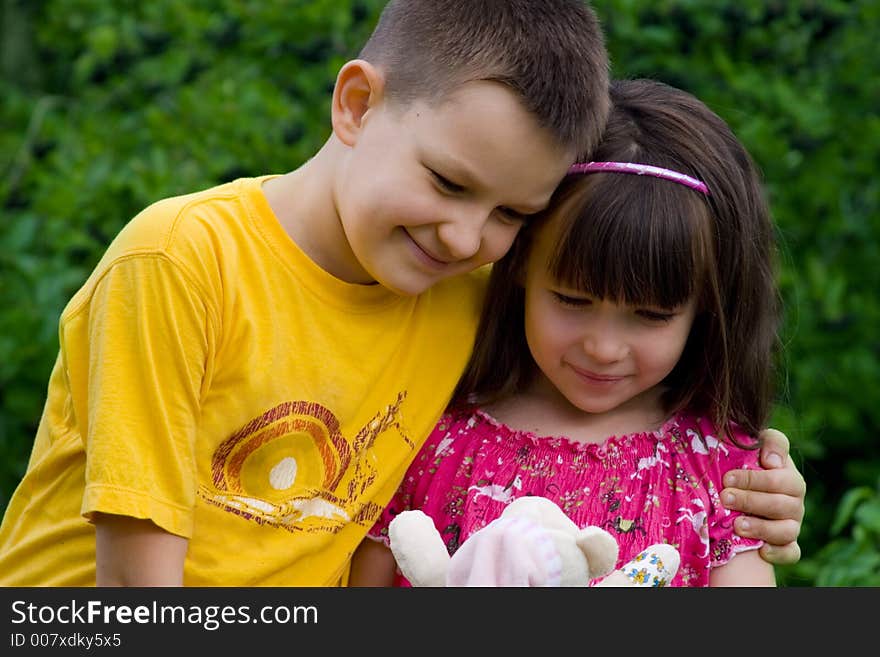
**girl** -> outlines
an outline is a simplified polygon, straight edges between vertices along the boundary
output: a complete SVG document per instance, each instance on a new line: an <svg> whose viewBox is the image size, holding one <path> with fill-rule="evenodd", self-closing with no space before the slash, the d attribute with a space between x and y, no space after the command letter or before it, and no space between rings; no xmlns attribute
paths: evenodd
<svg viewBox="0 0 880 657"><path fill-rule="evenodd" d="M493 519L515 498L534 494L552 499L580 526L599 525L617 537L620 548L618 568L651 543L669 542L680 551L681 563L672 586L775 585L773 569L757 552L762 543L733 533L734 513L720 504L721 476L731 468L758 468L758 436L770 413L779 306L775 283L773 230L757 172L749 156L724 122L692 95L654 81L619 81L612 86L613 112L593 162L576 165L556 193L550 209L527 226L510 253L493 268L478 344L450 407L417 456L398 491L369 535L379 543L366 541L353 561L351 584L389 583L394 577L393 558L385 546L388 522L403 509L419 508L432 517L450 552Z"/></svg>

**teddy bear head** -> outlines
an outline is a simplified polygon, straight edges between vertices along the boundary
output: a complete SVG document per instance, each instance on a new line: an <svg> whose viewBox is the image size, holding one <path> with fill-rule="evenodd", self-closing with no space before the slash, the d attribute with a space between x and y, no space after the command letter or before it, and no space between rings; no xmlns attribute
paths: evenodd
<svg viewBox="0 0 880 657"><path fill-rule="evenodd" d="M431 519L420 511L404 511L389 524L390 547L404 576L415 586L587 586L591 580L608 574L613 568L618 556L618 543L609 533L598 527L579 528L555 503L546 498L529 496L517 499L505 508L501 516L473 534L450 557Z"/></svg>

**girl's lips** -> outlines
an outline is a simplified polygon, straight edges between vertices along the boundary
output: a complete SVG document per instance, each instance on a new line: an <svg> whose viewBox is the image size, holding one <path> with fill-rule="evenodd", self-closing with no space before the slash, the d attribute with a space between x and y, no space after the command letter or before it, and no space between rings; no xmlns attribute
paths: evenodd
<svg viewBox="0 0 880 657"><path fill-rule="evenodd" d="M571 365L572 370L581 377L586 379L592 382L609 384L623 380L625 377L621 375L606 375L600 374Z"/></svg>

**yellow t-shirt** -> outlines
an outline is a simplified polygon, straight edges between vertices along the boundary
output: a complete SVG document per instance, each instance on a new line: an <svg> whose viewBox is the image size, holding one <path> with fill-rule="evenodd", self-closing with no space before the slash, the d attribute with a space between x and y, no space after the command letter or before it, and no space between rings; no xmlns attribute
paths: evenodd
<svg viewBox="0 0 880 657"><path fill-rule="evenodd" d="M260 189L266 176L239 180L197 193L163 200L142 211L120 233L83 287L73 297L60 317L60 353L50 378L47 400L26 475L12 497L0 529L0 585L86 586L95 584L95 533L88 514L102 512L149 519L165 530L190 539L184 570L186 586L336 585L345 580L350 556L395 490L409 462L441 414L470 353L485 285L485 271L440 283L418 297L400 297L379 286L351 285L333 277L304 255L279 224Z"/></svg>

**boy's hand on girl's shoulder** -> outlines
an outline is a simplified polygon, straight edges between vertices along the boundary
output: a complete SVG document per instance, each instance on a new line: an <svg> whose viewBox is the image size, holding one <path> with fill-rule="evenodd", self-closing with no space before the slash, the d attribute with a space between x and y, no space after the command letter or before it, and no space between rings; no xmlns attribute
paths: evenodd
<svg viewBox="0 0 880 657"><path fill-rule="evenodd" d="M725 507L744 513L735 520L735 532L741 536L761 539L765 543L760 550L761 557L774 565L788 565L798 562L802 553L797 542L804 514L804 503L806 488L805 480L794 464L789 454L789 440L784 434L774 429L768 429L761 432L762 445L760 456L761 464L766 470L732 470L725 474L721 500Z"/></svg>

